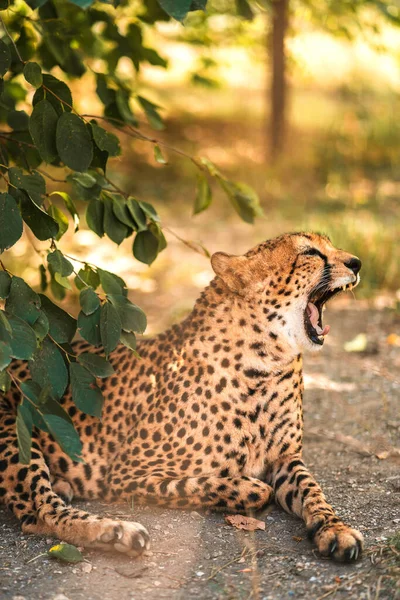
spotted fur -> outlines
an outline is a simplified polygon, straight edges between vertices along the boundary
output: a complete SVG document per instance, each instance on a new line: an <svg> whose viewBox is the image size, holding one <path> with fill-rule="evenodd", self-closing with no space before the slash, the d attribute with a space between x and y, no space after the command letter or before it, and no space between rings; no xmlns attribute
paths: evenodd
<svg viewBox="0 0 400 600"><path fill-rule="evenodd" d="M141 525L102 518L71 507L71 497L120 501L134 496L136 502L151 503L177 508L211 508L229 512L260 511L274 499L283 509L302 518L309 534L322 554L341 560L356 559L362 548L362 535L343 523L336 515L302 460L303 411L302 352L304 348L314 351L321 347L311 342L305 330L304 314L311 291L322 284L333 289L358 280L353 257L333 247L328 238L315 234L288 234L259 245L242 257L218 253L211 258L216 277L201 295L190 315L181 323L154 338L142 340L138 346L139 359L125 347L118 347L110 357L117 374L100 383L105 399L102 419L98 420L79 411L74 405L69 391L60 402L72 418L83 442L83 463L76 463L63 453L51 435L34 429L32 459L29 467L19 464L15 422L20 393L14 388L0 400L0 498L21 522L23 531L54 536L83 546L109 548L135 555L140 554L148 544L148 534ZM23 380L29 377L25 362L15 361L12 367L14 377ZM75 352L88 351L88 343L76 342Z"/></svg>

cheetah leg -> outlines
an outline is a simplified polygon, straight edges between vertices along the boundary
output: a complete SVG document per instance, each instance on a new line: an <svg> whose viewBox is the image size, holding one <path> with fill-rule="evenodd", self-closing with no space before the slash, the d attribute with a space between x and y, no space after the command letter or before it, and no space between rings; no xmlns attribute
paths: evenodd
<svg viewBox="0 0 400 600"><path fill-rule="evenodd" d="M259 511L266 507L272 500L273 490L271 486L257 479L249 477L222 477L210 476L179 478L174 478L157 475L150 475L146 477L138 477L131 481L122 493L122 497L134 496L135 500L145 503L152 503L167 506L173 508L210 508L234 512L240 512Z"/></svg>
<svg viewBox="0 0 400 600"><path fill-rule="evenodd" d="M278 461L273 467L272 474L272 482L275 492L277 503L289 513L293 513L302 518L305 522L309 538L315 541L319 551L324 556L329 556L337 560L347 562L354 560L361 554L363 545L363 537L361 533L345 524L335 513L333 509L327 502L321 489L305 466L300 455L296 454Z"/></svg>
<svg viewBox="0 0 400 600"><path fill-rule="evenodd" d="M15 417L8 416L8 418L0 420L0 438L2 442L0 449L0 501L8 506L20 521L24 532L52 536L77 545L118 551L133 556L140 555L149 545L149 537L145 528L138 523L127 522L100 517L68 506L52 489L49 471L37 442L33 440L31 460L29 465L18 464L18 444L15 429Z"/></svg>

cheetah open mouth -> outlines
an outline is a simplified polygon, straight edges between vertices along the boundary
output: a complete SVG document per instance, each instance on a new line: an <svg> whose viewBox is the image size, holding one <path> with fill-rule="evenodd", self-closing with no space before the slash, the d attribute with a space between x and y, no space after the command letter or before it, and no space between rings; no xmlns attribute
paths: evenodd
<svg viewBox="0 0 400 600"><path fill-rule="evenodd" d="M325 304L335 296L342 291L351 290L358 282L354 283L350 283L341 287L335 288L331 290L319 290L318 287L312 291L308 299L308 303L304 312L304 317L305 329L308 337L314 344L323 345L325 337L330 332L330 326L328 325L323 326L322 319L322 314Z"/></svg>

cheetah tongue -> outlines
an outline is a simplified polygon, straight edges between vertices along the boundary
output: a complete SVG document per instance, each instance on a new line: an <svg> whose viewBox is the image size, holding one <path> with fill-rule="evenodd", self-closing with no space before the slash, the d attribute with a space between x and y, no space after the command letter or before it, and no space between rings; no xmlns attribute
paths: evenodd
<svg viewBox="0 0 400 600"><path fill-rule="evenodd" d="M313 303L309 302L307 306L307 313L311 324L315 330L318 335L323 335L323 336L328 334L330 330L330 326L326 325L323 329L319 326L319 312L317 307Z"/></svg>

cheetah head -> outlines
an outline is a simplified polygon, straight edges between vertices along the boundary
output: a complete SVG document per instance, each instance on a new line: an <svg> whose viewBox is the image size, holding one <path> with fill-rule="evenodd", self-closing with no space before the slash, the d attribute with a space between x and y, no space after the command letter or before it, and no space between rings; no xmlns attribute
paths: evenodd
<svg viewBox="0 0 400 600"><path fill-rule="evenodd" d="M275 339L283 337L294 351L319 350L323 345L325 337L329 332L331 326L322 324L322 313L327 302L342 291L349 290L359 284L361 261L353 255L334 247L327 236L315 233L295 233L283 235L260 244L242 256L234 256L219 252L212 256L213 269L231 291L243 299L240 303L244 311L257 318L261 331Z"/></svg>

